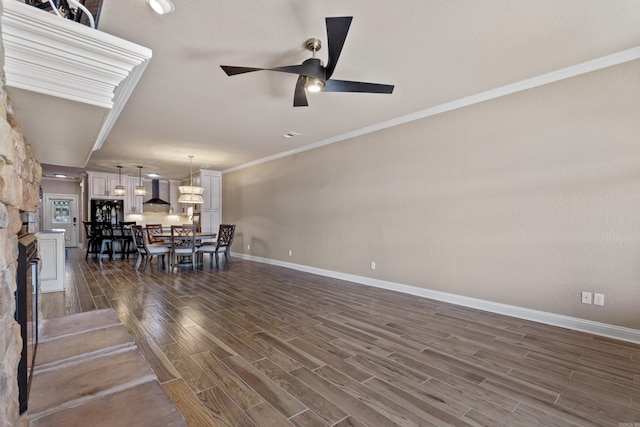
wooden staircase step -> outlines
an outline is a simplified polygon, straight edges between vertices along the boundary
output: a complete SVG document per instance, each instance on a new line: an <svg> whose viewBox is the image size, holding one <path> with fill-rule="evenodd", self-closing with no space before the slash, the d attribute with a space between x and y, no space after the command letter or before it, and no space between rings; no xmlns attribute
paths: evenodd
<svg viewBox="0 0 640 427"><path fill-rule="evenodd" d="M87 332L93 330L115 325L120 325L121 323L116 313L113 309L102 309L78 314L49 319L42 321L39 333L39 341L41 342L56 338L81 332Z"/></svg>
<svg viewBox="0 0 640 427"><path fill-rule="evenodd" d="M170 427L184 427L185 423L172 401L167 396L159 382L153 381L96 399L88 401L80 405L63 409L30 421L30 427L88 426L93 427L111 427L116 426L139 427L153 427L157 426Z"/></svg>

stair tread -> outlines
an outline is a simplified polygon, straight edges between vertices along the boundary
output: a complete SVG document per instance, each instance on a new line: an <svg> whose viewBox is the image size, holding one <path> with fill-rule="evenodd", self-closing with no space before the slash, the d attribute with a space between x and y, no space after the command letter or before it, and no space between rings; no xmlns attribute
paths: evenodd
<svg viewBox="0 0 640 427"><path fill-rule="evenodd" d="M54 338L58 338L63 336L81 332L86 332L91 330L119 324L121 323L116 313L113 309L103 309L101 310L93 311L75 314L51 319L47 319L42 322L39 333L39 341L45 341Z"/></svg>
<svg viewBox="0 0 640 427"><path fill-rule="evenodd" d="M121 323L97 329L93 329L85 332L80 332L70 335L63 335L61 337L38 343L36 354L35 366L37 367L53 363L58 363L69 359L80 358L91 355L92 356L97 352L107 352L115 348L119 348L127 345L134 346L135 344L131 336Z"/></svg>
<svg viewBox="0 0 640 427"><path fill-rule="evenodd" d="M105 396L99 399L89 401L83 404L67 408L30 421L30 427L86 426L97 427L117 426L140 427L154 426L173 427L186 426L184 420L164 391L159 382L154 381Z"/></svg>
<svg viewBox="0 0 640 427"><path fill-rule="evenodd" d="M88 400L97 398L144 382L155 381L156 378L145 359L137 349L130 350L117 353L110 353L103 356L66 365L56 369L51 369L41 372L35 367L29 401L29 414L37 417L40 414L58 410Z"/></svg>

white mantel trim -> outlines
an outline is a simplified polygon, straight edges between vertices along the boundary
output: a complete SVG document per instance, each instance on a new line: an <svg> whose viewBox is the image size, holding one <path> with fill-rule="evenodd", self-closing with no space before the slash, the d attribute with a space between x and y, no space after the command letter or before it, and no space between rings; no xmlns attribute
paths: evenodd
<svg viewBox="0 0 640 427"><path fill-rule="evenodd" d="M344 273L271 259L233 252L232 256L248 260L289 268L300 271L390 290L485 311L560 327L589 333L606 337L640 344L640 330L613 325L557 314L510 305L438 291L422 288L361 276Z"/></svg>
<svg viewBox="0 0 640 427"><path fill-rule="evenodd" d="M97 106L109 109L98 137L92 151L99 149L123 108L152 56L151 50L147 48L75 22L38 9L15 0L3 0L2 35L4 44L6 85L12 87Z"/></svg>

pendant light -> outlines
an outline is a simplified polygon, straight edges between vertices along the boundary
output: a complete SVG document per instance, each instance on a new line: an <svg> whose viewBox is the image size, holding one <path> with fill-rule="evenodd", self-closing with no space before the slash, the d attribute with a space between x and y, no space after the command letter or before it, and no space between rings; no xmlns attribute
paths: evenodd
<svg viewBox="0 0 640 427"><path fill-rule="evenodd" d="M117 166L119 173L118 185L114 187L114 196L124 196L126 193L125 188L121 183L121 174L122 166L119 165Z"/></svg>
<svg viewBox="0 0 640 427"><path fill-rule="evenodd" d="M144 196L146 195L146 191L144 186L142 182L141 173L143 167L141 166L137 166L139 169L139 182L137 186L135 188L135 195L138 196Z"/></svg>
<svg viewBox="0 0 640 427"><path fill-rule="evenodd" d="M188 186L179 186L179 191L180 195L178 199L178 203L186 203L201 204L203 203L203 199L202 195L204 191L204 188L196 186L193 186L193 175L192 171L193 155L189 156L191 160L190 185Z"/></svg>

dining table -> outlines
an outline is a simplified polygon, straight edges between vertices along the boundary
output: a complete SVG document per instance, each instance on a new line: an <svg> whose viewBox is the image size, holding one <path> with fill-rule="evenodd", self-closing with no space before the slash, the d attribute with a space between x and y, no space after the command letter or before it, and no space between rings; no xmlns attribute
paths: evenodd
<svg viewBox="0 0 640 427"><path fill-rule="evenodd" d="M202 232L196 232L194 238L195 238L196 246L201 246L204 241L214 240L217 236L216 232ZM173 237L170 232L168 233L164 232L160 234L154 234L155 239L164 241L166 244L170 244ZM175 266L187 266L191 265L190 257L186 257ZM201 256L197 258L198 264L201 264Z"/></svg>
<svg viewBox="0 0 640 427"><path fill-rule="evenodd" d="M200 243L204 240L215 240L217 236L217 232L196 232L195 235L196 244ZM153 236L155 239L162 240L169 243L172 239L171 232L167 233L164 232L160 234L154 234Z"/></svg>

